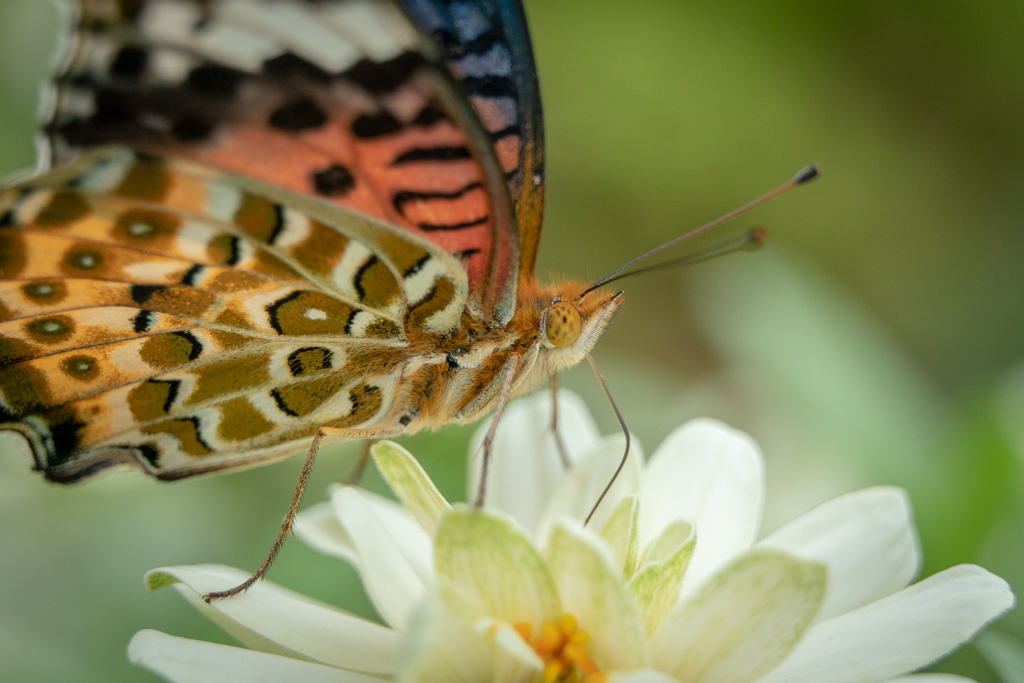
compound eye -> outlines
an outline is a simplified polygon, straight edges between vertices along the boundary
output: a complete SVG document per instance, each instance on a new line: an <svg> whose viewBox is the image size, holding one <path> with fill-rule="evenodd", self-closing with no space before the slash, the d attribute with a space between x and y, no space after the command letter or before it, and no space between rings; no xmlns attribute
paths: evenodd
<svg viewBox="0 0 1024 683"><path fill-rule="evenodd" d="M549 307L546 318L546 330L547 338L554 347L566 347L574 343L579 336L582 325L581 315L576 307L569 303L563 302L556 302Z"/></svg>

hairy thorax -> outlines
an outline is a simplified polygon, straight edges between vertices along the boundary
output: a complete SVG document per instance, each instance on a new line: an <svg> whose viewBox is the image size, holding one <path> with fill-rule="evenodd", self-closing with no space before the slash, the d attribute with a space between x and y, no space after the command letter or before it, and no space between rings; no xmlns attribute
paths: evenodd
<svg viewBox="0 0 1024 683"><path fill-rule="evenodd" d="M410 352L400 391L392 412L407 433L455 422L471 422L488 413L506 385L511 396L528 392L560 372L579 363L601 335L622 299L621 293L604 290L588 292L585 283L565 282L544 286L531 279L520 282L515 316L504 326L485 327L466 314L462 328L454 336L426 335L410 339Z"/></svg>

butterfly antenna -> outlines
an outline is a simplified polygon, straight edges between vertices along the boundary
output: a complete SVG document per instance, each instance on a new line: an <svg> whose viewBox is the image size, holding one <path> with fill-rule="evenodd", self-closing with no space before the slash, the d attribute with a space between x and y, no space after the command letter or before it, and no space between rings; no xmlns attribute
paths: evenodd
<svg viewBox="0 0 1024 683"><path fill-rule="evenodd" d="M768 232L762 227L758 226L749 230L741 235L687 255L620 274L604 280L604 285L637 275L672 268L683 265L690 265L707 261L744 249L751 250L758 248L767 240Z"/></svg>
<svg viewBox="0 0 1024 683"><path fill-rule="evenodd" d="M597 281L576 298L581 298L595 289L623 275L629 269L638 263L680 243L703 233L753 209L796 187L812 180L819 175L820 169L816 164L806 167L797 173L793 178L758 198L700 227L650 250Z"/></svg>
<svg viewBox="0 0 1024 683"><path fill-rule="evenodd" d="M584 520L584 527L588 524L621 472L627 460L630 448L631 438L623 417L611 394L603 376L591 355L588 351L586 357L601 385L613 409L625 436L625 450L617 468L594 505Z"/></svg>

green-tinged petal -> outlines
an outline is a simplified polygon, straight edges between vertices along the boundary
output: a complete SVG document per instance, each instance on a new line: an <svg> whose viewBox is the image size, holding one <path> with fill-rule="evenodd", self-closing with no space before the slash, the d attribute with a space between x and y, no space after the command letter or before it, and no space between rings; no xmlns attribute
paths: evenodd
<svg viewBox="0 0 1024 683"><path fill-rule="evenodd" d="M372 446L371 453L380 472L403 505L428 534L433 535L440 517L451 508L420 465L407 450L391 441L382 441Z"/></svg>
<svg viewBox="0 0 1024 683"><path fill-rule="evenodd" d="M648 666L649 660L640 615L622 580L620 571L614 567L604 548L587 534L559 523L554 529L546 553L550 570L558 589L564 611L577 619L580 628L590 633L590 655L601 670L633 669Z"/></svg>
<svg viewBox="0 0 1024 683"><path fill-rule="evenodd" d="M348 535L339 521L331 503L322 503L310 507L299 514L293 523L293 532L299 540L326 554L340 558L358 568L358 555Z"/></svg>
<svg viewBox="0 0 1024 683"><path fill-rule="evenodd" d="M457 506L441 519L435 539L435 565L441 600L466 620L490 617L514 624L526 621L536 632L543 622L551 620L561 614L561 606L554 582L541 556L521 529L509 518L490 511Z"/></svg>
<svg viewBox="0 0 1024 683"><path fill-rule="evenodd" d="M920 556L907 493L901 489L889 487L875 487L841 496L823 504L776 531L759 543L757 547L772 547L805 559L820 561L827 566L829 579L825 600L816 620L821 621L840 615L903 589L912 581L918 570Z"/></svg>
<svg viewBox="0 0 1024 683"><path fill-rule="evenodd" d="M567 518L577 520L582 523L591 512L621 463L625 447L625 437L620 433L603 438L582 454L551 495L537 528L535 535L539 545L544 545L556 521ZM599 529L605 525L622 497L638 493L643 458L641 446L634 437L631 441L630 451L621 471L590 520L590 524Z"/></svg>
<svg viewBox="0 0 1024 683"><path fill-rule="evenodd" d="M637 496L633 495L624 497L618 504L602 530L601 537L608 546L615 562L615 566L622 567L622 573L623 579L628 581L637 569L639 546L638 524L639 516L639 500Z"/></svg>
<svg viewBox="0 0 1024 683"><path fill-rule="evenodd" d="M315 661L330 665L369 673L390 674L397 669L400 635L393 630L343 612L267 581L258 582L243 594L206 604L200 596L213 591L224 590L239 584L249 576L247 572L219 565L198 565L163 568L146 573L146 582L151 590L172 584L200 611L248 647L280 655Z"/></svg>
<svg viewBox="0 0 1024 683"><path fill-rule="evenodd" d="M547 501L567 471L563 463L551 429L552 414L550 392L543 392L532 397L510 402L499 424L493 446L487 486L486 504L489 508L510 514L529 534L536 529ZM583 401L570 391L559 391L558 431L570 462L574 461L598 439L599 432ZM481 463L481 445L490 420L481 425L471 441L467 493L467 500L475 500L479 482Z"/></svg>
<svg viewBox="0 0 1024 683"><path fill-rule="evenodd" d="M814 626L786 661L764 678L764 682L779 683L786 681L823 680L839 683L885 680L919 668L936 660L964 642L987 623L1011 607L1014 599L1007 582L979 567L962 564L936 574L894 595Z"/></svg>
<svg viewBox="0 0 1024 683"><path fill-rule="evenodd" d="M764 493L763 462L757 445L743 433L711 419L698 419L689 422L670 434L653 455L644 472L641 493L640 530L642 547L672 522L681 518L693 522L700 537L682 589L684 596L694 590L728 561L749 549L759 531Z"/></svg>
<svg viewBox="0 0 1024 683"><path fill-rule="evenodd" d="M433 579L429 567L429 541L422 529L409 518L409 538L402 539L394 535L395 526L386 527L368 503L369 493L347 486L337 491L332 500L340 522L351 539L359 557L358 569L366 591L382 619L394 628L404 631L412 608L425 592L425 586ZM406 546L418 538L422 539L423 547L419 552L409 552Z"/></svg>
<svg viewBox="0 0 1024 683"><path fill-rule="evenodd" d="M696 535L696 530L693 524L686 520L678 520L668 525L641 553L641 564L661 563L677 552L682 545L689 544Z"/></svg>
<svg viewBox="0 0 1024 683"><path fill-rule="evenodd" d="M174 683L221 683L226 680L235 683L268 683L272 681L302 681L306 683L379 683L379 678L310 662L257 651L172 636L153 630L142 630L134 636L128 646L128 657L130 662Z"/></svg>
<svg viewBox="0 0 1024 683"><path fill-rule="evenodd" d="M826 586L826 570L820 563L806 562L777 551L753 550L730 563L666 616L650 643L655 668L670 673L685 683L745 683L756 679L774 668L793 648L807 629L820 606ZM786 680L831 680L811 677Z"/></svg>
<svg viewBox="0 0 1024 683"><path fill-rule="evenodd" d="M671 523L652 544L646 555L644 566L628 583L628 589L634 598L644 620L645 634L651 637L663 619L678 602L683 578L693 554L697 539L693 525L683 520Z"/></svg>
<svg viewBox="0 0 1024 683"><path fill-rule="evenodd" d="M1024 683L1024 643L1008 634L994 630L988 630L973 641L974 645L985 657L1002 678L1004 683Z"/></svg>
<svg viewBox="0 0 1024 683"><path fill-rule="evenodd" d="M663 672L647 669L640 670L611 672L606 674L603 680L607 683L679 683L677 679Z"/></svg>
<svg viewBox="0 0 1024 683"><path fill-rule="evenodd" d="M972 679L952 674L930 673L924 674L913 674L888 680L880 683L975 683ZM1013 683L1012 680L1008 680L1004 683Z"/></svg>
<svg viewBox="0 0 1024 683"><path fill-rule="evenodd" d="M491 683L525 683L542 670L542 663L532 649L528 647L510 625L490 619L477 620L475 624L453 613L452 609L432 594L414 611L406 644L405 655L397 681L401 683L476 683L480 681Z"/></svg>

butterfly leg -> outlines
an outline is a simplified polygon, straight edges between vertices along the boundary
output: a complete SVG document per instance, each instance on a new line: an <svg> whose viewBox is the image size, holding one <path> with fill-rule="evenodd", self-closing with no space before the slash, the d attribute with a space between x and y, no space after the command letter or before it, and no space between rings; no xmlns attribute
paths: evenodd
<svg viewBox="0 0 1024 683"><path fill-rule="evenodd" d="M552 373L549 380L549 384L551 392L551 402L552 406L550 428L562 464L565 469L570 469L571 463L568 454L558 428L558 380L557 373Z"/></svg>
<svg viewBox="0 0 1024 683"><path fill-rule="evenodd" d="M495 402L495 411L482 444L483 449L480 480L474 506L478 508L483 506L486 489L486 484L491 455L491 450L497 428L512 390L521 359L519 355L511 354L503 369L504 378Z"/></svg>
<svg viewBox="0 0 1024 683"><path fill-rule="evenodd" d="M336 436L348 438L365 438L369 444L373 439L397 436L396 432L387 430L347 429L321 427L312 442L304 464L285 519L269 553L255 573L242 583L228 590L211 592L201 596L208 605L212 600L226 598L244 592L265 576L291 531L306 486L322 439L326 436Z"/></svg>

